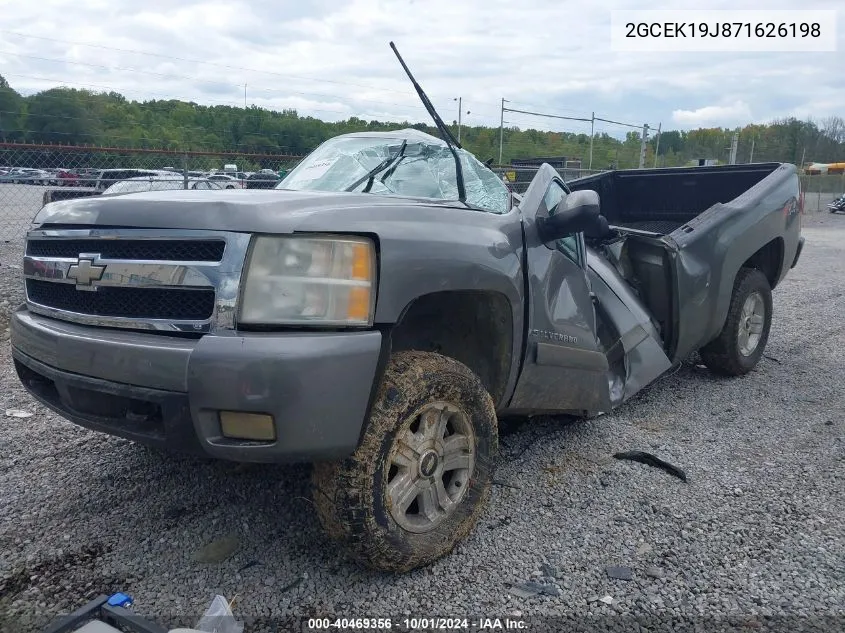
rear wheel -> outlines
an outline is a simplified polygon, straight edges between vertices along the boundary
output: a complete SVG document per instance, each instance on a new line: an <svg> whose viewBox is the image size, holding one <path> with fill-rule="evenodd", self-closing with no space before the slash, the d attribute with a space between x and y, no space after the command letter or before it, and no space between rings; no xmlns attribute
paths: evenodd
<svg viewBox="0 0 845 633"><path fill-rule="evenodd" d="M472 529L489 498L494 460L498 445L497 422L493 401L478 378L464 364L434 353L400 352L392 357L358 449L349 459L314 465L314 499L322 525L329 535L345 543L364 564L384 571L405 571L427 564L450 552Z"/></svg>
<svg viewBox="0 0 845 633"><path fill-rule="evenodd" d="M718 337L700 350L700 354L705 365L713 372L720 375L737 376L750 372L758 363L764 352L770 331L773 305L770 283L760 270L749 268L741 268L735 280L733 292L725 325Z"/></svg>

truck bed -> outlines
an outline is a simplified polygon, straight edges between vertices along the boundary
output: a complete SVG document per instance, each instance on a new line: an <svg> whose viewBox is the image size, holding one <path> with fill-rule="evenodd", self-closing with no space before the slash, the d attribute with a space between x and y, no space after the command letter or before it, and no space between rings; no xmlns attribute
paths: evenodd
<svg viewBox="0 0 845 633"><path fill-rule="evenodd" d="M571 190L594 190L600 195L601 212L614 230L594 242L648 308L657 323L667 353L675 363L716 336L724 323L737 269L748 264L764 271L773 289L796 257L800 232L798 180L794 166L775 163L711 167L613 171L569 182Z"/></svg>
<svg viewBox="0 0 845 633"><path fill-rule="evenodd" d="M683 226L684 222L668 220L644 220L640 221L618 222L612 223L615 227L627 228L661 235L669 234Z"/></svg>
<svg viewBox="0 0 845 633"><path fill-rule="evenodd" d="M779 168L780 163L762 163L758 164L704 167L612 171L568 182L571 190L592 189L600 195L601 211L611 226L659 235L671 234L715 205L727 203L743 194Z"/></svg>

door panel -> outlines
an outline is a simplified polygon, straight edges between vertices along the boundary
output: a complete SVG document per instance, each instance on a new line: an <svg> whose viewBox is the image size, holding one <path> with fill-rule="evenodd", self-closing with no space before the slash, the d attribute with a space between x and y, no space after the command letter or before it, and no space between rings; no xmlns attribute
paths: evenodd
<svg viewBox="0 0 845 633"><path fill-rule="evenodd" d="M614 343L604 349L610 366L616 368L621 359L623 368L622 384L611 390L611 401L614 406L628 399L671 367L671 362L664 351L660 335L649 312L627 284L609 263L596 253L588 251L588 274L592 288L601 307L601 311L616 334Z"/></svg>
<svg viewBox="0 0 845 633"><path fill-rule="evenodd" d="M513 410L608 411L610 406L606 357L599 347L596 337L596 317L591 292L584 265L586 255L582 236L578 235L547 245L540 242L536 227L536 218L549 216L548 203L553 205L569 193L553 168L543 165L528 188L520 205L524 226L529 287L528 306L529 318L526 359L512 399L508 408Z"/></svg>

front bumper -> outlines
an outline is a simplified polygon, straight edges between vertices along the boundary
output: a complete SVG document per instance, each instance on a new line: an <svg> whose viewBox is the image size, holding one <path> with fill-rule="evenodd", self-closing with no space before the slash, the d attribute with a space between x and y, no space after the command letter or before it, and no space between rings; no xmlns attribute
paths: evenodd
<svg viewBox="0 0 845 633"><path fill-rule="evenodd" d="M22 307L13 314L11 326L12 351L18 375L27 389L41 402L76 424L143 443L237 461L252 462L314 461L348 456L356 449L375 383L382 349L382 335L379 331L307 333L241 333L230 335L208 335L193 339L82 326L36 315ZM272 443L223 438L219 421L219 411L263 413L273 417L277 437Z"/></svg>

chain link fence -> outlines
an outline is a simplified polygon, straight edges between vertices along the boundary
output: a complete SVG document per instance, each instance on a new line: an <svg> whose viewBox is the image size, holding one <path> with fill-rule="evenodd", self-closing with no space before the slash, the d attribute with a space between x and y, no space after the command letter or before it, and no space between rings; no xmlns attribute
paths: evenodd
<svg viewBox="0 0 845 633"><path fill-rule="evenodd" d="M110 193L168 189L196 189L271 188L300 160L301 156L223 152L195 152L137 149L52 146L0 142L0 240L13 241L22 239L31 221L45 203L59 200ZM845 192L845 174L801 175L805 213L827 211L827 205ZM493 169L517 193L524 193L537 171L538 165L499 165ZM584 169L582 163L572 161L557 169L565 181L600 173L607 169Z"/></svg>
<svg viewBox="0 0 845 633"><path fill-rule="evenodd" d="M839 174L805 175L801 176L801 188L804 198L804 212L829 212L827 205L840 196L845 195L845 173Z"/></svg>
<svg viewBox="0 0 845 633"><path fill-rule="evenodd" d="M493 168L493 171L499 175L508 185L510 189L516 193L520 194L524 194L539 168L539 166L498 166ZM601 173L607 170L594 170L575 168L557 168L558 173L565 182L594 174Z"/></svg>
<svg viewBox="0 0 845 633"><path fill-rule="evenodd" d="M300 160L301 156L223 152L172 151L166 150L63 146L16 143L0 143L0 240L13 241L22 239L33 218L45 203L61 200L114 193L171 189L248 189L271 188Z"/></svg>

